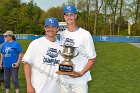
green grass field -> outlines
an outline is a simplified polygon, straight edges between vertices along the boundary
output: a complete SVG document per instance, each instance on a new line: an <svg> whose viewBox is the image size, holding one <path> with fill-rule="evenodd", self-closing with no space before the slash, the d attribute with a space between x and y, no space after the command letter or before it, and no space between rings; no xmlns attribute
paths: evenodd
<svg viewBox="0 0 140 93"><path fill-rule="evenodd" d="M97 55L97 59L96 63L92 69L91 72L93 79L93 80L89 82L89 93L140 93L140 53L140 49L128 44L129 43L119 43L101 42L95 42L95 44ZM26 87L24 74L23 69L23 64L22 62L19 73L20 89L20 93L26 93ZM25 40L19 40L23 49L23 52L25 52L30 41ZM11 89L11 93L15 93L12 85Z"/></svg>

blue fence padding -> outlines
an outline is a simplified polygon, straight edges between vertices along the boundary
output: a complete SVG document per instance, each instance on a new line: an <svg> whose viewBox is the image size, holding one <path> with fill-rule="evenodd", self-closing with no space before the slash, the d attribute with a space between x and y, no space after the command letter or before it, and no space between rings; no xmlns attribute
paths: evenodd
<svg viewBox="0 0 140 93"><path fill-rule="evenodd" d="M43 36L44 35L15 35L16 39L21 40L34 40ZM60 38L58 35L57 37L58 41Z"/></svg>
<svg viewBox="0 0 140 93"><path fill-rule="evenodd" d="M16 39L23 40L34 40L43 36L39 35L15 35Z"/></svg>
<svg viewBox="0 0 140 93"><path fill-rule="evenodd" d="M103 42L101 41L106 42L127 42L140 43L140 37L136 36L138 37L134 36L93 36L93 40L96 41Z"/></svg>
<svg viewBox="0 0 140 93"><path fill-rule="evenodd" d="M104 42L127 42L140 43L140 37L138 36L93 36L93 40L95 41ZM15 35L16 37L16 39L21 39L24 40L22 39L29 40L33 40L41 37L44 35ZM60 38L58 34L57 39L59 39Z"/></svg>

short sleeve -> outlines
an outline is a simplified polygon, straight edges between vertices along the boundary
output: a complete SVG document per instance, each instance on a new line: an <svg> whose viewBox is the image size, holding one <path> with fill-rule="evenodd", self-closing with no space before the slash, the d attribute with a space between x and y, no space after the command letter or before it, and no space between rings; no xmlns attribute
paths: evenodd
<svg viewBox="0 0 140 93"><path fill-rule="evenodd" d="M22 51L22 49L20 43L17 42L16 45L18 54L19 53L23 52Z"/></svg>
<svg viewBox="0 0 140 93"><path fill-rule="evenodd" d="M22 60L24 64L25 62L30 64L33 63L36 56L37 47L36 46L36 42L34 41L32 41L28 47L24 55Z"/></svg>
<svg viewBox="0 0 140 93"><path fill-rule="evenodd" d="M93 39L90 33L88 32L85 34L88 35L84 37L84 40L85 50L88 56L88 59L91 59L96 58L96 54L95 47L93 41Z"/></svg>

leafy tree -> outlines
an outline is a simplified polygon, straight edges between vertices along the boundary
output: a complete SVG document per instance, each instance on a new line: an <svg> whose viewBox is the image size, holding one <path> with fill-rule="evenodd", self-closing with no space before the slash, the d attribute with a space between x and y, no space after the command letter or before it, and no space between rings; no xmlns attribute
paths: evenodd
<svg viewBox="0 0 140 93"><path fill-rule="evenodd" d="M0 27L0 33L4 33L7 30L11 30L15 32L13 33L20 34L18 33L25 34L44 34L44 22L47 17L54 17L58 18L59 21L64 21L63 14L63 6L66 4L73 4L77 7L78 11L78 17L76 21L77 24L82 27L88 30L91 34L102 35L128 35L127 32L127 24L128 20L130 20L132 25L131 28L131 35L140 35L139 26L140 28L140 0L129 0L131 1L123 0L70 0L66 3L62 4L62 6L49 8L48 11L44 11L32 0L30 2L26 3L22 3L21 0L0 0Z"/></svg>

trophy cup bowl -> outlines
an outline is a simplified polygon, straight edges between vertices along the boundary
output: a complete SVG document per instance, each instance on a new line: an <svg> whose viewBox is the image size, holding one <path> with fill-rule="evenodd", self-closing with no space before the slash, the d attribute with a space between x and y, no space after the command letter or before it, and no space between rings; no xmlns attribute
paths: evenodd
<svg viewBox="0 0 140 93"><path fill-rule="evenodd" d="M77 56L78 55L78 51L76 55L75 50L76 47L68 46L62 46L64 47L62 53L60 51L60 56L61 54L64 59L59 65L59 71L55 72L58 74L62 74L71 75L74 73L74 65L72 61L70 60L73 58Z"/></svg>

